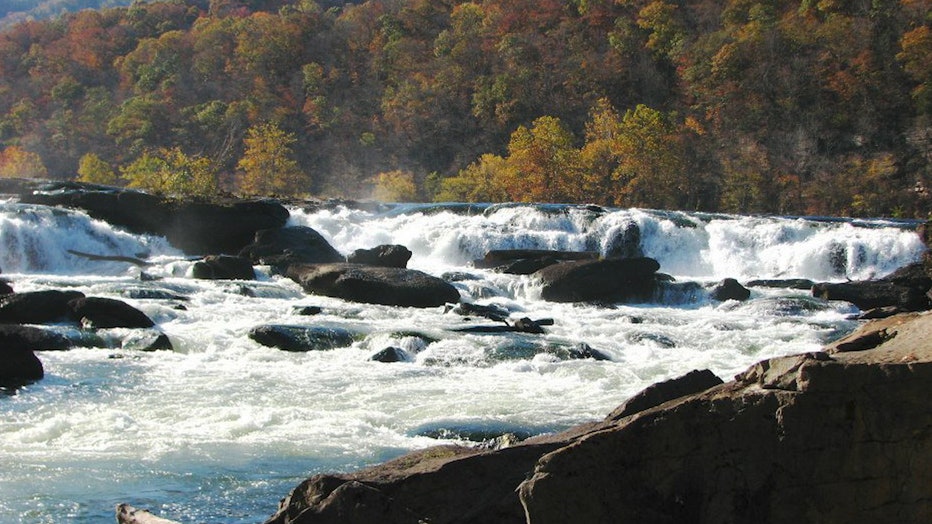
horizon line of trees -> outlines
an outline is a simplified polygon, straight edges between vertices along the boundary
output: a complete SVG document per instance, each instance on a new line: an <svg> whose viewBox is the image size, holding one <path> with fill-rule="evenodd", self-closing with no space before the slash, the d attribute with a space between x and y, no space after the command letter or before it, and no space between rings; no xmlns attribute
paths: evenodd
<svg viewBox="0 0 932 524"><path fill-rule="evenodd" d="M247 195L310 195L391 200L536 201L760 213L925 217L930 213L932 173L932 9L927 0L489 0L250 1L246 0L168 0L66 14L56 19L18 23L0 32L0 176L48 177L132 186L158 192L208 196L221 191Z"/></svg>

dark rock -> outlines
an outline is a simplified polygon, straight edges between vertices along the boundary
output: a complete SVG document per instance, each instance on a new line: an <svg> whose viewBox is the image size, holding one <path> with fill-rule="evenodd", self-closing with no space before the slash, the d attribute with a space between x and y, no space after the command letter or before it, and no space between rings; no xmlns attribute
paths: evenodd
<svg viewBox="0 0 932 524"><path fill-rule="evenodd" d="M388 347L373 355L369 360L385 363L403 362L408 360L407 353L402 349L395 347Z"/></svg>
<svg viewBox="0 0 932 524"><path fill-rule="evenodd" d="M406 268L408 262L412 255L411 251L403 245L381 245L371 249L358 249L346 257L346 263L352 263L366 265L386 267Z"/></svg>
<svg viewBox="0 0 932 524"><path fill-rule="evenodd" d="M543 319L536 321L526 317L514 321L513 325L473 326L462 328L453 329L452 331L466 333L489 334L515 332L519 333L540 334L545 333L542 326L553 325L553 319Z"/></svg>
<svg viewBox="0 0 932 524"><path fill-rule="evenodd" d="M55 182L36 186L35 190L19 195L22 202L84 209L90 216L138 233L146 233L164 236L175 246L190 254L208 254L235 253L250 242L258 230L281 227L285 224L289 216L288 210L278 202L267 200L242 201L238 200L208 202L204 201L171 199L126 189L66 182Z"/></svg>
<svg viewBox="0 0 932 524"><path fill-rule="evenodd" d="M658 333L640 332L635 332L630 334L630 340L633 342L639 342L648 341L662 347L669 348L676 347L676 342L668 337Z"/></svg>
<svg viewBox="0 0 932 524"><path fill-rule="evenodd" d="M0 296L9 295L15 293L15 292L11 285L8 281L4 280L0 280Z"/></svg>
<svg viewBox="0 0 932 524"><path fill-rule="evenodd" d="M7 347L0 342L0 388L6 388L15 389L44 378L44 370L41 362L31 349Z"/></svg>
<svg viewBox="0 0 932 524"><path fill-rule="evenodd" d="M153 321L141 311L119 300L97 297L81 297L73 300L68 303L71 313L71 317L86 327L98 329L107 328L146 328L155 326Z"/></svg>
<svg viewBox="0 0 932 524"><path fill-rule="evenodd" d="M814 282L808 279L759 279L746 282L747 287L759 287L782 288L804 290L810 290L814 284Z"/></svg>
<svg viewBox="0 0 932 524"><path fill-rule="evenodd" d="M84 297L83 293L71 291L48 290L13 294L0 297L0 323L27 324L40 324L56 322L70 317L72 311L68 303L75 299Z"/></svg>
<svg viewBox="0 0 932 524"><path fill-rule="evenodd" d="M496 271L507 274L520 275L529 275L546 267L559 263L559 259L549 256L545 256L537 258L532 258L518 259L494 268Z"/></svg>
<svg viewBox="0 0 932 524"><path fill-rule="evenodd" d="M344 257L330 245L325 238L312 228L302 226L262 230L255 233L253 242L240 251L239 255L248 258L255 264L262 264L285 268L291 264L311 264L344 262Z"/></svg>
<svg viewBox="0 0 932 524"><path fill-rule="evenodd" d="M295 306L294 311L296 315L305 316L312 316L317 315L322 313L322 308L318 306Z"/></svg>
<svg viewBox="0 0 932 524"><path fill-rule="evenodd" d="M813 296L826 300L838 300L850 302L860 309L865 310L888 306L896 306L907 311L917 311L929 309L930 301L925 290L898 285L887 281L861 281L857 282L831 283L819 283L813 286L812 291Z"/></svg>
<svg viewBox="0 0 932 524"><path fill-rule="evenodd" d="M609 237L605 250L605 258L634 258L643 257L643 251L641 247L641 233L638 224L634 222L628 222L621 226L614 228L607 233Z"/></svg>
<svg viewBox="0 0 932 524"><path fill-rule="evenodd" d="M250 259L244 257L225 255L209 255L202 260L195 263L192 268L192 274L193 278L202 279L220 279L251 280L255 280L255 272Z"/></svg>
<svg viewBox="0 0 932 524"><path fill-rule="evenodd" d="M413 307L432 307L458 302L460 297L459 292L451 285L445 281L416 270L357 265L344 263L340 264L292 265L286 270L286 275L300 284L306 291L357 302Z"/></svg>
<svg viewBox="0 0 932 524"><path fill-rule="evenodd" d="M560 263L543 269L534 274L543 284L542 298L550 301L563 302L611 300L622 302L646 300L652 295L657 286L655 275L660 266L655 259L643 258L591 260L586 260Z"/></svg>
<svg viewBox="0 0 932 524"><path fill-rule="evenodd" d="M887 318L902 313L907 312L897 306L884 306L886 307L881 307L870 309L854 316L853 320L873 320Z"/></svg>
<svg viewBox="0 0 932 524"><path fill-rule="evenodd" d="M536 264L549 264L563 261L590 260L598 259L599 254L595 252L579 252L544 250L516 249L518 250L494 250L487 252L483 259L474 260L473 266L482 269L491 269L506 268L515 264L514 268L527 267Z"/></svg>
<svg viewBox="0 0 932 524"><path fill-rule="evenodd" d="M454 271L452 272L447 272L442 274L441 278L446 281L451 282L474 281L481 280L481 277L470 273Z"/></svg>
<svg viewBox="0 0 932 524"><path fill-rule="evenodd" d="M595 349L584 343L579 343L577 346L569 350L569 358L574 359L592 359L598 361L609 361L612 359L603 352Z"/></svg>
<svg viewBox="0 0 932 524"><path fill-rule="evenodd" d="M617 408L606 419L615 422L620 419L660 405L671 400L702 392L719 385L723 384L723 381L708 369L691 371L685 375L665 381L653 384L631 398Z"/></svg>
<svg viewBox="0 0 932 524"><path fill-rule="evenodd" d="M334 349L351 345L354 340L353 332L340 328L312 326L277 325L264 325L253 328L249 333L249 338L264 346L277 348L285 351L302 352Z"/></svg>
<svg viewBox="0 0 932 524"><path fill-rule="evenodd" d="M39 327L8 324L0 326L0 348L42 351L49 350L66 350L76 345L64 335Z"/></svg>
<svg viewBox="0 0 932 524"><path fill-rule="evenodd" d="M164 350L173 351L173 346L168 336L165 334L155 330L140 330L123 338L121 345L122 349L147 352Z"/></svg>
<svg viewBox="0 0 932 524"><path fill-rule="evenodd" d="M488 305L482 305L465 302L462 302L453 307L450 307L444 312L451 311L462 316L478 316L501 322L506 322L510 315L508 310L500 306L492 304Z"/></svg>
<svg viewBox="0 0 932 524"><path fill-rule="evenodd" d="M886 282L900 286L914 288L925 291L932 288L932 280L921 263L917 262L902 267L890 274L877 280L882 282Z"/></svg>
<svg viewBox="0 0 932 524"><path fill-rule="evenodd" d="M750 291L739 283L736 279L730 278L726 278L711 290L710 295L713 300L722 301L730 300L745 301L750 297Z"/></svg>

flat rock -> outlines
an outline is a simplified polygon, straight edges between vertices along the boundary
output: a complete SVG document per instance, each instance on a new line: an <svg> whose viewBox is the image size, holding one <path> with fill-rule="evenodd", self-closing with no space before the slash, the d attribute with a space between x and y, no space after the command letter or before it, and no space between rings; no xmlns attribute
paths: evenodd
<svg viewBox="0 0 932 524"><path fill-rule="evenodd" d="M356 302L411 307L433 307L458 302L460 297L459 292L450 284L440 279L417 270L357 265L357 264L339 263L335 264L296 264L288 267L286 275L297 282L309 293L319 294Z"/></svg>
<svg viewBox="0 0 932 524"><path fill-rule="evenodd" d="M639 258L591 260L572 261L548 266L532 275L542 283L541 295L545 300L557 302L604 301L628 302L646 300L652 295L657 286L656 273L660 266L655 259L641 257Z"/></svg>

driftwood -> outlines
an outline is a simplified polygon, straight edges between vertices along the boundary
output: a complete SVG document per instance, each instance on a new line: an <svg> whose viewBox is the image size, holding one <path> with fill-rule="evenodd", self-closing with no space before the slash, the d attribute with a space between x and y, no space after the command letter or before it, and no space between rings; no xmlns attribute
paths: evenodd
<svg viewBox="0 0 932 524"><path fill-rule="evenodd" d="M142 267L146 267L151 265L149 262L135 257L99 255L69 249L67 252L80 257L95 261L113 261L130 263Z"/></svg>

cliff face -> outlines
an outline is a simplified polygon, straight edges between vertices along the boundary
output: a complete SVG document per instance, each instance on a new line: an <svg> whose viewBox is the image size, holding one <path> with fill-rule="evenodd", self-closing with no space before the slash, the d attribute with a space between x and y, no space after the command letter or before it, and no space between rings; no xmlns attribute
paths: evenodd
<svg viewBox="0 0 932 524"><path fill-rule="evenodd" d="M756 364L730 382L707 389L709 382L696 382L692 390L704 390L667 401L690 390L681 380L653 388L649 402L617 412L605 420L495 451L448 447L430 448L354 474L315 476L297 487L267 524L338 522L430 523L503 522L555 523L648 522L932 522L932 337L932 314L911 314L871 323L822 352L774 359Z"/></svg>

